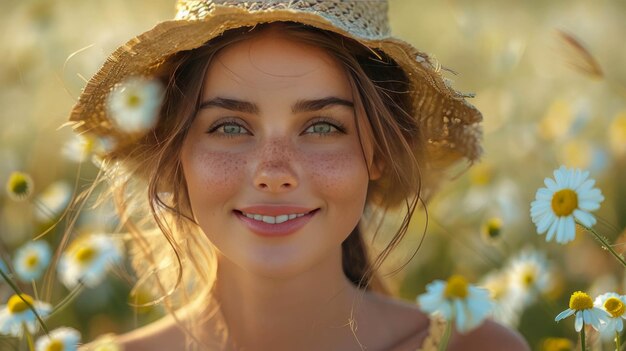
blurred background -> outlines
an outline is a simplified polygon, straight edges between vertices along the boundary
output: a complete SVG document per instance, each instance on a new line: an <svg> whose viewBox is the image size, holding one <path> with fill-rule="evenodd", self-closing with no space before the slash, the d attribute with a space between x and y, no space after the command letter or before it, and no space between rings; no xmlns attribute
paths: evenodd
<svg viewBox="0 0 626 351"><path fill-rule="evenodd" d="M535 350L549 350L560 339L563 351L576 343L572 319L555 324L554 317L567 306L570 293L583 289L594 296L607 291L625 293L624 269L586 233L579 232L575 241L567 245L545 242L545 236L538 236L529 215L530 202L551 172L561 165L589 170L605 197L595 228L614 242L616 251L622 252L626 225L626 48L626 0L564 0L538 1L488 0L454 1L390 0L390 18L394 34L437 58L441 64L459 74L447 73L457 91L477 93L472 101L484 114L484 153L483 160L445 186L428 206L428 227L423 209L418 212L404 243L383 270L391 272L411 258L425 232L424 242L412 261L390 278L390 287L412 302L433 279L445 279L453 273L463 274L474 283L491 286L498 300L497 276L523 273L529 289L515 307L504 305L496 318L521 332ZM0 184L5 184L12 171L20 170L33 177L35 201L15 202L3 193L0 197L0 254L7 263L15 250L54 223L74 185L82 190L97 173L97 167L77 154L78 142L64 123L86 80L94 74L111 52L132 37L174 16L174 1L132 0L0 0ZM162 311L157 308L135 309L128 304L131 281L127 274L116 273L98 287L82 292L72 305L49 321L52 327L67 325L82 331L84 341L105 333L121 333L159 317ZM108 230L113 225L110 207L83 215L75 228L83 232ZM67 224L63 222L45 238L54 247ZM526 257L538 257L527 271L511 269ZM53 285L51 299L58 302L67 292L64 287ZM11 291L0 282L0 304L4 304ZM50 211L42 211L37 201L46 203Z"/></svg>

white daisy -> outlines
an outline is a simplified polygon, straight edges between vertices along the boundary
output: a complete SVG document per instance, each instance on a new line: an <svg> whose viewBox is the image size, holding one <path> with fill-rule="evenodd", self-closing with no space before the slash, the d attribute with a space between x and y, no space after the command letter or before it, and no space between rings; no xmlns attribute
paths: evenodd
<svg viewBox="0 0 626 351"><path fill-rule="evenodd" d="M486 220L481 227L481 231L484 239L489 243L494 243L498 241L501 237L503 224L501 219L498 217L491 217Z"/></svg>
<svg viewBox="0 0 626 351"><path fill-rule="evenodd" d="M539 234L547 233L546 240L551 241L555 236L558 243L564 244L574 239L575 235L575 220L587 227L591 227L596 223L596 219L590 212L598 209L604 198L599 189L594 188L595 180L589 178L589 172L576 169L568 169L562 166L553 172L555 180L547 177L544 181L546 188L537 189L536 200L531 203L530 214Z"/></svg>
<svg viewBox="0 0 626 351"><path fill-rule="evenodd" d="M524 302L517 291L513 290L509 281L509 272L497 271L486 275L482 279L480 285L488 290L493 303L493 310L492 315L495 320L510 327L516 327L519 322L520 315L524 306Z"/></svg>
<svg viewBox="0 0 626 351"><path fill-rule="evenodd" d="M39 220L49 220L59 215L68 204L71 198L72 190L71 186L66 182L62 181L58 181L48 186L37 198L37 206L35 209L35 217Z"/></svg>
<svg viewBox="0 0 626 351"><path fill-rule="evenodd" d="M22 337L24 330L24 326L26 326L31 334L36 332L39 324L35 315L25 302L18 295L12 295L9 299L6 305L0 306L0 334L10 335L17 337ZM52 309L51 305L46 303L34 300L32 297L25 294L21 294L22 298L31 304L37 312L38 315L42 318L46 317Z"/></svg>
<svg viewBox="0 0 626 351"><path fill-rule="evenodd" d="M542 294L548 291L551 286L551 274L547 259L543 253L534 250L526 249L519 253L516 257L512 258L507 270L511 286L510 287L519 297L523 299L523 303L526 305L534 302L538 294Z"/></svg>
<svg viewBox="0 0 626 351"><path fill-rule="evenodd" d="M50 331L49 335L44 335L38 339L35 345L35 351L77 351L81 336L80 333L75 329L66 327L63 327Z"/></svg>
<svg viewBox="0 0 626 351"><path fill-rule="evenodd" d="M25 200L33 193L34 189L34 183L32 179L28 174L21 172L16 171L11 173L8 180L6 184L6 189L8 196L12 199L16 201L21 201Z"/></svg>
<svg viewBox="0 0 626 351"><path fill-rule="evenodd" d="M602 323L606 323L610 315L602 309L595 307L593 301L589 295L581 291L576 291L570 296L569 308L558 314L555 320L557 322L572 315L575 315L575 331L580 332L584 325L590 325L596 330L600 329Z"/></svg>
<svg viewBox="0 0 626 351"><path fill-rule="evenodd" d="M158 118L158 114L163 97L163 89L160 81L143 78L135 77L118 84L114 87L108 96L107 103L108 112L111 119L120 130L130 133L138 133L143 132L153 127L156 123Z"/></svg>
<svg viewBox="0 0 626 351"><path fill-rule="evenodd" d="M426 286L426 293L418 296L417 300L421 310L427 313L432 313L439 314L449 321L453 320L459 332L466 333L480 325L492 311L493 304L489 297L489 291L485 289L480 288L470 285L465 278L459 275L453 275L446 281L436 280Z"/></svg>
<svg viewBox="0 0 626 351"><path fill-rule="evenodd" d="M67 159L74 162L79 163L84 162L94 151L96 143L94 137L89 137L82 135L78 135L74 134L63 146L61 151L63 156Z"/></svg>
<svg viewBox="0 0 626 351"><path fill-rule="evenodd" d="M123 255L122 244L120 240L107 234L90 234L75 240L62 255L59 262L58 269L60 279L68 289L74 288L79 282L89 287L94 287L103 281L110 266L121 261Z"/></svg>
<svg viewBox="0 0 626 351"><path fill-rule="evenodd" d="M39 279L43 274L48 266L51 256L51 251L49 246L44 240L34 241L28 242L16 251L13 261L13 267L18 278L23 281L28 282Z"/></svg>
<svg viewBox="0 0 626 351"><path fill-rule="evenodd" d="M600 329L601 335L604 339L611 339L615 336L616 332L621 333L624 326L622 319L626 319L626 296L616 294L616 293L609 292L598 296L593 303L595 307L605 310L609 315L606 324L602 324Z"/></svg>

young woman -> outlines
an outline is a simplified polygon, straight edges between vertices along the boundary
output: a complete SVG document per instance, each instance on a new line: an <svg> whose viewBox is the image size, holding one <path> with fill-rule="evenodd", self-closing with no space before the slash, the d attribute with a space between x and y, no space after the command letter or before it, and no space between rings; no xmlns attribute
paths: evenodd
<svg viewBox="0 0 626 351"><path fill-rule="evenodd" d="M412 212L432 191L446 167L462 159L473 161L479 156L480 113L444 84L436 64L407 44L388 35L385 1L205 1L180 1L177 19L161 24L119 48L88 84L71 116L78 131L106 139L113 145L102 159L124 225L131 233L132 262L139 276L137 288L151 289L170 312L166 318L117 338L127 350L435 350L443 333L439 323L420 312L416 305L391 298L376 270L405 234ZM116 85L137 77L157 79L166 88L156 125L146 131L129 133L106 107L107 95ZM526 344L516 333L489 321L469 334L452 333L449 350L527 350ZM381 252L368 246L384 211L404 207L407 216Z"/></svg>

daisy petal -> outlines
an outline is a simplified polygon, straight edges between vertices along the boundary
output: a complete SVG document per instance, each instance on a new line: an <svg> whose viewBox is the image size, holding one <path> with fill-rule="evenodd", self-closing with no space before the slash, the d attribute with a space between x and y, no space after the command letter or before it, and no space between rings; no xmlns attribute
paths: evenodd
<svg viewBox="0 0 626 351"><path fill-rule="evenodd" d="M600 209L600 203L596 201L584 200L579 202L578 207L579 209L587 211L593 211L598 209L599 207Z"/></svg>
<svg viewBox="0 0 626 351"><path fill-rule="evenodd" d="M550 203L547 201L534 201L531 205L531 209L530 211L531 217L536 217L551 211Z"/></svg>
<svg viewBox="0 0 626 351"><path fill-rule="evenodd" d="M604 200L604 197L599 189L595 188L588 191L579 193L579 200L583 201L586 200L601 202Z"/></svg>
<svg viewBox="0 0 626 351"><path fill-rule="evenodd" d="M559 321L568 317L574 314L576 312L573 310L568 308L557 315L555 319L555 322L559 322Z"/></svg>
<svg viewBox="0 0 626 351"><path fill-rule="evenodd" d="M565 170L566 169L562 166L557 170L554 171L553 174L557 184L562 188L566 186L567 182L567 178Z"/></svg>
<svg viewBox="0 0 626 351"><path fill-rule="evenodd" d="M566 217L559 217L557 221L556 237L556 241L560 243L564 243L563 240L567 237L563 234L565 234L564 225L565 227L565 218L568 218Z"/></svg>
<svg viewBox="0 0 626 351"><path fill-rule="evenodd" d="M577 220L582 224L587 227L591 227L596 224L596 220L594 216L587 212L580 210L576 209L578 210L574 210L573 214L576 220Z"/></svg>
<svg viewBox="0 0 626 351"><path fill-rule="evenodd" d="M557 242L563 244L567 243L571 241L575 238L575 222L573 216L567 216L560 219L559 231L557 234Z"/></svg>
<svg viewBox="0 0 626 351"><path fill-rule="evenodd" d="M455 320L456 326L461 333L465 333L469 328L465 309L460 299L456 299L454 303L454 312L456 316Z"/></svg>
<svg viewBox="0 0 626 351"><path fill-rule="evenodd" d="M549 178L545 178L544 181L545 186L546 184L547 189L553 192L554 192L560 189L558 185L553 179Z"/></svg>
<svg viewBox="0 0 626 351"><path fill-rule="evenodd" d="M597 319L594 314L592 314L590 309L586 309L578 312L581 314L582 314L583 323L588 325L592 325L597 324L594 322L597 322Z"/></svg>
<svg viewBox="0 0 626 351"><path fill-rule="evenodd" d="M575 321L575 328L576 332L580 332L583 326L583 316L580 312L576 314Z"/></svg>
<svg viewBox="0 0 626 351"><path fill-rule="evenodd" d="M556 220L553 221L550 226L548 232L546 239L547 242L551 241L554 236L557 232L558 222L559 224L559 220L557 217Z"/></svg>
<svg viewBox="0 0 626 351"><path fill-rule="evenodd" d="M556 219L556 217L551 213L547 213L537 224L537 231L540 235L541 234L545 233L549 227Z"/></svg>
<svg viewBox="0 0 626 351"><path fill-rule="evenodd" d="M544 200L551 201L551 200L553 196L554 192L546 188L541 188L537 190L536 196L536 200Z"/></svg>
<svg viewBox="0 0 626 351"><path fill-rule="evenodd" d="M578 188L583 182L585 180L584 173L579 170L576 170L570 182L569 187L574 190Z"/></svg>
<svg viewBox="0 0 626 351"><path fill-rule="evenodd" d="M575 189L577 193L582 193L586 192L590 190L594 187L595 183L595 180L593 179L588 179L581 184Z"/></svg>

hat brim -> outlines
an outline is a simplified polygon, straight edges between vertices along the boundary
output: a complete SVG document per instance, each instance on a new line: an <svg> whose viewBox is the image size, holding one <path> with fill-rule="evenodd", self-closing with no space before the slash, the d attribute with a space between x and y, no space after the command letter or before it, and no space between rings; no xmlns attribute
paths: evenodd
<svg viewBox="0 0 626 351"><path fill-rule="evenodd" d="M161 22L151 29L137 36L115 50L107 59L101 68L88 82L71 112L70 123L77 132L124 141L128 136L122 131L118 130L107 116L106 97L115 85L130 77L150 75L157 67L175 53L196 48L230 29L252 26L263 23L283 21L297 22L334 32L357 41L372 49L381 50L394 60L406 73L410 83L413 105L412 115L417 119L427 143L427 153L430 167L443 168L460 159L475 161L480 155L482 150L480 146L481 136L480 123L483 115L464 99L468 96L457 92L447 84L441 73L441 67L426 54L419 51L405 41L391 37L373 40L357 37L333 24L319 15L284 9L250 12L242 9L229 7L216 7L208 17L201 20L173 20Z"/></svg>

